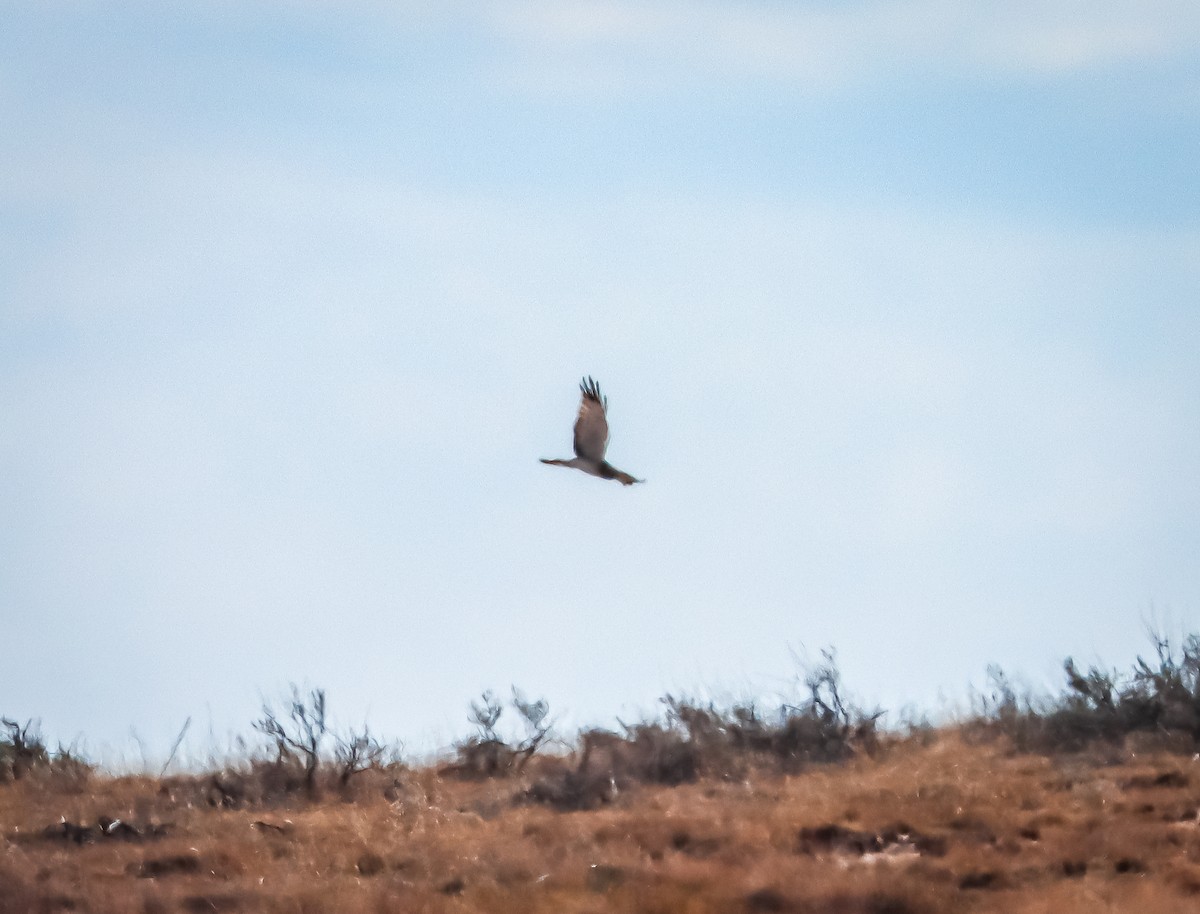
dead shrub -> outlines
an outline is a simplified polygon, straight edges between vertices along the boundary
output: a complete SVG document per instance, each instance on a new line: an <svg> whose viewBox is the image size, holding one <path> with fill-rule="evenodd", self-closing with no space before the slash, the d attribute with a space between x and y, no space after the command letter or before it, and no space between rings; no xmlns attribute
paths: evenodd
<svg viewBox="0 0 1200 914"><path fill-rule="evenodd" d="M270 740L271 758L254 758L241 770L229 768L212 776L207 785L209 804L230 807L285 798L301 792L315 800L326 787L337 787L345 798L352 797L351 782L364 772L400 768L400 748L390 746L373 736L365 723L361 731L352 729L343 734L334 733L329 726L325 690L313 688L305 695L293 684L286 717L267 704L263 704L263 716L251 726ZM332 758L326 748L331 739L333 743Z"/></svg>
<svg viewBox="0 0 1200 914"><path fill-rule="evenodd" d="M22 725L16 720L0 716L0 726L8 732L0 738L0 783L18 780L30 776L52 779L57 787L69 790L79 788L92 774L93 766L83 760L72 749L59 746L55 752L48 751L40 731L40 721L30 718Z"/></svg>
<svg viewBox="0 0 1200 914"><path fill-rule="evenodd" d="M321 750L328 731L326 717L326 695L323 689L312 689L307 696L301 696L298 688L293 685L287 718L283 718L269 705L263 704L263 717L253 722L252 727L273 742L276 755L274 766L286 793L291 791L293 782L292 771L302 771L302 782L311 797L317 793L317 776L321 761Z"/></svg>
<svg viewBox="0 0 1200 914"><path fill-rule="evenodd" d="M621 723L624 734L597 729L581 732L575 754L576 766L563 768L538 780L519 799L545 803L561 810L587 809L612 801L619 791L633 784L680 785L705 777L743 779L752 767L768 764L790 772L808 764L842 762L860 751L873 751L877 743L876 723L883 712L865 713L847 701L832 650L822 652L822 663L806 671L803 680L808 696L795 703L782 705L770 719L762 716L752 702L723 708L669 695L660 700L664 710L662 719L629 725Z"/></svg>
<svg viewBox="0 0 1200 914"><path fill-rule="evenodd" d="M495 778L520 773L534 755L552 735L553 724L549 717L549 704L543 699L529 701L514 685L509 705L517 712L525 735L511 744L498 733L497 725L506 707L491 690L483 691L480 702L472 701L470 721L479 731L456 746L456 760L442 769L445 773L467 778Z"/></svg>
<svg viewBox="0 0 1200 914"><path fill-rule="evenodd" d="M967 726L968 732L978 735L1004 734L1018 750L1038 752L1077 752L1097 744L1117 745L1133 736L1152 735L1175 745L1181 740L1194 747L1200 740L1200 635L1187 635L1178 651L1166 635L1149 630L1155 658L1148 661L1139 655L1128 674L1094 665L1082 670L1071 657L1063 661L1066 688L1059 696L1018 698L1012 683L998 667L989 667L988 674L993 689L990 701L985 698L980 713Z"/></svg>

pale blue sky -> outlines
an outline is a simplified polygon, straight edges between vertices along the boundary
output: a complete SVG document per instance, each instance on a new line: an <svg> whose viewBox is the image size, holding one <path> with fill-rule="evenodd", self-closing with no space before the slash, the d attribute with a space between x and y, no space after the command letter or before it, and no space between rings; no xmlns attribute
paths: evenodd
<svg viewBox="0 0 1200 914"><path fill-rule="evenodd" d="M1125 664L1143 647L1142 620L1153 612L1179 630L1200 628L1200 10L1196 3L636 3L326 4L282 3L0 4L0 712L43 718L49 734L119 759L134 728L153 752L165 752L184 717L196 718L191 752L246 732L260 702L295 681L326 686L335 714L425 747L461 736L470 697L512 683L548 699L567 727L646 709L667 689L772 694L794 674L790 650L835 645L851 689L889 707L961 698L990 662L1050 684L1064 655ZM613 463L650 481L632 490L536 462L568 454L580 375L594 374L610 397Z"/></svg>

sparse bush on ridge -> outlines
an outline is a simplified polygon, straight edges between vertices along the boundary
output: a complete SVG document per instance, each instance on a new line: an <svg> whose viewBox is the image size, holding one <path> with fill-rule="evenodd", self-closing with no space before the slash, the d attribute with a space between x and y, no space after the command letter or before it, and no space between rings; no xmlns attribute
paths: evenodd
<svg viewBox="0 0 1200 914"><path fill-rule="evenodd" d="M8 731L6 737L0 740L0 780L19 779L35 768L49 766L50 758L39 732L37 723L29 718L23 726L17 721L7 718L0 718L0 724Z"/></svg>
<svg viewBox="0 0 1200 914"><path fill-rule="evenodd" d="M610 802L633 785L681 785L701 778L742 779L756 769L791 773L810 765L838 763L862 754L873 754L884 739L931 739L932 724L886 731L878 725L883 711L866 711L849 700L832 650L825 650L820 661L801 669L799 698L765 709L753 700L725 706L666 694L658 719L619 724L619 730L584 729L573 746L556 739L546 700L529 701L515 686L506 702L489 690L469 705L476 732L456 745L454 759L438 769L442 774L470 779L520 778L515 798L565 810L589 808ZM1167 637L1151 631L1152 658L1138 657L1127 673L1096 666L1081 668L1072 657L1064 660L1065 690L1056 696L1022 695L1000 667L988 667L989 689L961 730L972 738L1006 737L1017 751L1047 753L1080 751L1095 743L1118 744L1133 734L1156 734L1190 747L1200 746L1200 635L1188 635L1178 647ZM366 727L335 734L329 726L325 690L303 692L294 685L281 711L267 703L252 728L267 739L268 753L236 761L201 776L172 778L175 787L191 783L198 801L228 808L306 797L315 800L328 788L349 796L356 788L394 792L400 769L399 748L380 740ZM68 750L47 751L35 721L20 722L4 717L0 721L0 784L43 771L81 781L93 769ZM521 729L506 739L497 726L510 708ZM531 759L553 741L569 749L567 754L549 754L531 767ZM381 772L382 778L361 777L370 772Z"/></svg>
<svg viewBox="0 0 1200 914"><path fill-rule="evenodd" d="M782 703L776 712L765 718L752 702L725 708L667 695L661 701L665 710L663 720L621 725L625 735L605 730L589 730L581 733L573 767L565 767L533 784L523 797L564 809L584 809L611 801L622 789L637 783L672 785L687 783L702 777L743 778L752 767L767 764L783 771L794 771L808 764L840 762L860 752L873 752L878 744L877 723L883 712L867 713L847 701L832 649L822 652L822 662L806 671L803 680L808 696L794 704Z"/></svg>
<svg viewBox="0 0 1200 914"><path fill-rule="evenodd" d="M1082 671L1072 657L1063 662L1067 690L1057 696L1019 698L1009 678L997 667L988 668L993 692L967 729L985 733L1001 733L1009 737L1017 750L1038 752L1079 751L1097 742L1114 744L1133 734L1151 734L1200 744L1200 635L1190 633L1177 651L1167 636L1152 630L1148 633L1156 655L1150 662L1139 655L1128 674L1091 665Z"/></svg>
<svg viewBox="0 0 1200 914"><path fill-rule="evenodd" d="M314 796L317 790L317 775L321 762L321 751L328 731L326 717L326 698L324 689L314 689L304 698L293 684L288 717L284 720L268 703L263 706L263 717L253 722L252 727L273 742L276 754L275 765L280 772L302 771L304 789Z"/></svg>
<svg viewBox="0 0 1200 914"><path fill-rule="evenodd" d="M467 777L497 777L521 772L530 759L549 738L553 731L553 723L549 718L549 705L543 698L531 703L514 685L510 704L520 717L525 733L524 738L511 745L500 736L496 728L505 707L490 689L482 693L480 702L472 701L470 721L479 731L456 745L456 761L442 768L447 773Z"/></svg>
<svg viewBox="0 0 1200 914"><path fill-rule="evenodd" d="M623 733L597 729L582 731L571 756L548 759L532 785L521 790L518 798L564 808L585 808L609 801L634 783L672 785L691 782L702 776L742 777L752 765L771 762L788 771L806 764L836 762L875 747L878 712L869 715L847 702L832 651L825 651L822 662L806 671L803 682L807 695L795 703L782 703L774 713L765 717L752 702L725 708L667 695L662 700L662 719L621 725ZM229 764L199 778L177 777L171 782L180 790L187 784L208 805L232 808L275 802L301 796L316 800L325 788L335 787L346 793L355 777L370 770L385 771L399 768L398 752L371 735L368 728L338 736L330 731L325 690L317 688L304 693L294 684L282 712L267 702L251 727L267 739L268 754ZM470 703L472 723L478 731L457 745L455 760L439 769L445 774L469 778L493 778L522 775L532 757L551 740L554 730L546 700L530 701L514 686L508 703L489 691ZM11 737L0 745L0 763L22 773L35 761L47 758L44 747L30 739L31 727L4 720ZM506 708L514 709L524 734L507 742L496 728Z"/></svg>
<svg viewBox="0 0 1200 914"><path fill-rule="evenodd" d="M399 746L389 746L375 737L365 724L361 731L352 729L342 734L333 732L329 726L325 689L312 689L305 695L293 684L285 716L268 703L263 704L263 716L251 723L253 728L267 738L270 756L252 757L246 762L229 764L203 778L203 795L207 804L231 808L289 799L299 794L316 800L325 789L336 788L347 796L358 776L370 771L393 772L401 767ZM331 740L332 755L326 747Z"/></svg>
<svg viewBox="0 0 1200 914"><path fill-rule="evenodd" d="M83 782L90 774L93 768L70 749L61 746L54 752L48 751L40 732L40 722L31 718L22 725L16 720L0 716L0 726L8 732L0 738L0 783L19 779L32 775L44 775L75 783Z"/></svg>
<svg viewBox="0 0 1200 914"><path fill-rule="evenodd" d="M337 778L339 786L344 789L349 787L351 780L355 775L385 766L390 755L394 758L398 751L392 752L386 745L370 734L369 728L364 725L363 732L351 731L347 735L337 737L334 753L334 757L337 769Z"/></svg>

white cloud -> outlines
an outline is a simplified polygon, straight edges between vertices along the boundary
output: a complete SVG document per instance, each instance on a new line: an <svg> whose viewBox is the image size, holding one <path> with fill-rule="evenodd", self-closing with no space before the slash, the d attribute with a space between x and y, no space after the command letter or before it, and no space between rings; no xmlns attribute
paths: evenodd
<svg viewBox="0 0 1200 914"><path fill-rule="evenodd" d="M1116 2L1060 4L1031 2L968 4L939 0L853 3L842 5L767 4L598 2L591 0L495 3L489 9L497 30L517 41L524 52L509 62L508 76L525 86L566 93L607 88L689 88L697 77L719 80L771 79L814 91L912 73L1050 78L1133 62L1149 63L1200 52L1200 7L1193 3L1171 0L1136 5Z"/></svg>

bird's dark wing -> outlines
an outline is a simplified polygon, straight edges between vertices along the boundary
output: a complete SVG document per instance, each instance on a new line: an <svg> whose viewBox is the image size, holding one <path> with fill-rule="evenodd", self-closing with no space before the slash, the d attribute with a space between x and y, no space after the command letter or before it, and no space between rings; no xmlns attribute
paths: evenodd
<svg viewBox="0 0 1200 914"><path fill-rule="evenodd" d="M574 428L574 450L577 456L598 462L603 461L609 436L606 414L607 403L594 380L589 377L583 380L581 384L582 397L578 416Z"/></svg>

